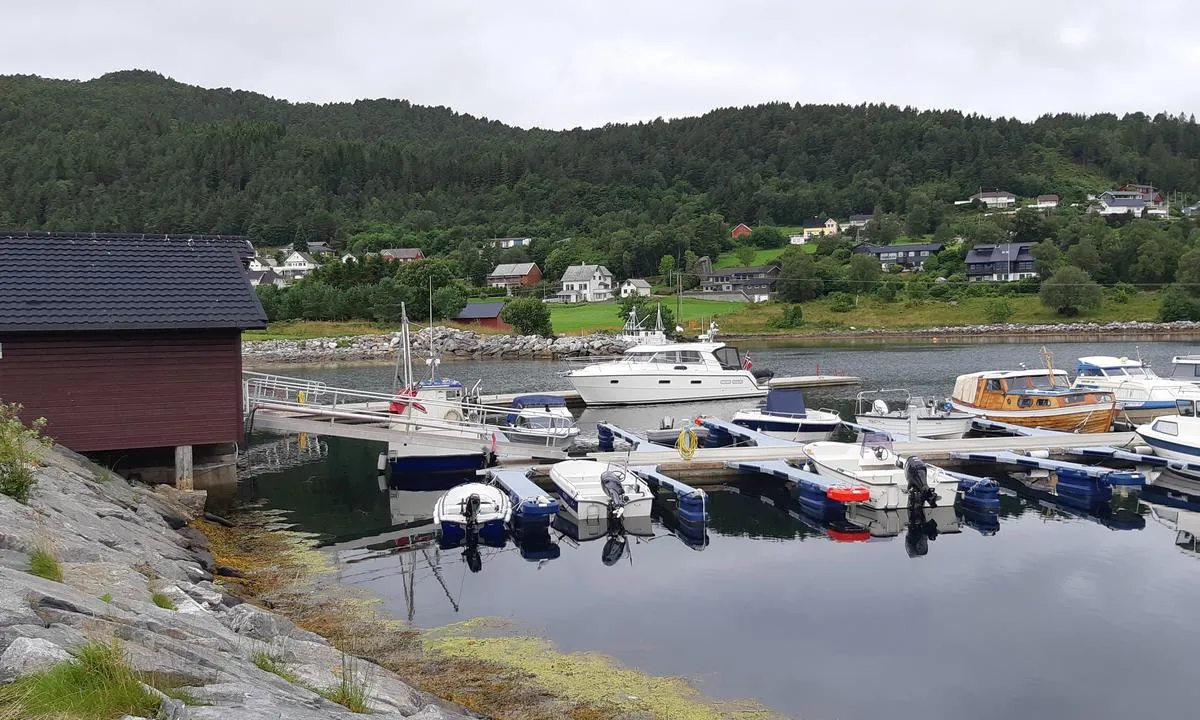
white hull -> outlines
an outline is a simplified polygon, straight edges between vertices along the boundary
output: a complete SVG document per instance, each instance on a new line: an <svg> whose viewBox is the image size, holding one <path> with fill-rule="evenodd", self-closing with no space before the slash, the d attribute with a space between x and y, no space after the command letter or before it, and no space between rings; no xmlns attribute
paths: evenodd
<svg viewBox="0 0 1200 720"><path fill-rule="evenodd" d="M508 495L497 487L480 483L467 483L447 490L434 505L433 514L435 523L466 526L467 520L463 511L467 499L472 495L478 495L481 502L475 522L480 526L489 523L507 523L512 513Z"/></svg>
<svg viewBox="0 0 1200 720"><path fill-rule="evenodd" d="M959 439L971 429L972 418L919 418L915 420L916 437L931 439ZM892 434L912 435L912 427L908 418L878 416L880 415L859 415L856 419L859 424Z"/></svg>
<svg viewBox="0 0 1200 720"><path fill-rule="evenodd" d="M862 454L860 446L842 443L820 442L805 446L804 450L819 475L867 487L871 497L862 504L877 510L904 509L908 507L908 485L902 464L897 457L889 451L881 458L877 458L866 449L867 455ZM938 496L935 507L949 507L954 505L959 481L930 465L927 469L927 482Z"/></svg>
<svg viewBox="0 0 1200 720"><path fill-rule="evenodd" d="M566 507L578 518L584 520L594 520L607 517L611 512L627 518L646 518L650 517L653 494L644 482L619 466L591 460L569 460L558 463L551 467L550 478L558 489ZM610 508L610 498L603 488L601 477L605 471L620 473L623 493L628 500L618 508Z"/></svg>
<svg viewBox="0 0 1200 720"><path fill-rule="evenodd" d="M846 520L867 528L872 537L893 537L898 535L908 527L908 511L882 510L866 507L860 504L849 504L846 509ZM961 533L961 524L953 507L948 505L940 505L934 509L926 508L925 512L926 520L933 520L936 524L939 533Z"/></svg>
<svg viewBox="0 0 1200 720"><path fill-rule="evenodd" d="M685 371L672 372L664 371L641 374L623 374L614 372L581 374L570 373L567 378L587 405L635 405L761 397L767 395L767 387L759 386L749 371L724 371L717 373L696 373Z"/></svg>
<svg viewBox="0 0 1200 720"><path fill-rule="evenodd" d="M791 417L763 412L756 410L744 410L735 412L732 418L733 423L772 437L802 443L826 439L841 423L840 417L833 413L816 410L807 410L805 417Z"/></svg>

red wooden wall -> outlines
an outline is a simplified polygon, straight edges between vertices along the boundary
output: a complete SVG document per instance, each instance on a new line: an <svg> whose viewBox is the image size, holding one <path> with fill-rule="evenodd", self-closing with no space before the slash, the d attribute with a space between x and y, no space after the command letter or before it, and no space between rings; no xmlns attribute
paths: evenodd
<svg viewBox="0 0 1200 720"><path fill-rule="evenodd" d="M241 370L240 332L234 330L209 331L107 332L0 334L0 401L25 405L24 419L47 418L45 433L64 446L79 452L232 442L242 439Z"/></svg>

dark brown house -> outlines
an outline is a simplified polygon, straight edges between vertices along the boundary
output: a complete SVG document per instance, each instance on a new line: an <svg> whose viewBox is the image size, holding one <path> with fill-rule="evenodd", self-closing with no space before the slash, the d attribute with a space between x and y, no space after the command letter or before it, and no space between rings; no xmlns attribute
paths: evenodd
<svg viewBox="0 0 1200 720"><path fill-rule="evenodd" d="M0 402L23 404L26 419L47 418L46 433L65 447L81 452L176 448L185 451L190 477L191 447L235 442L243 438L240 334L243 329L266 327L266 317L243 267L253 250L243 238L191 236L0 235Z"/></svg>

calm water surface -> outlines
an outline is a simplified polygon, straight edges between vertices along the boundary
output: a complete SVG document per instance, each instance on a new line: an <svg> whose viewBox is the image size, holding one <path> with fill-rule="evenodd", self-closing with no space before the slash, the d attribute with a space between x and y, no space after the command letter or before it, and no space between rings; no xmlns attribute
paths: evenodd
<svg viewBox="0 0 1200 720"><path fill-rule="evenodd" d="M881 517L871 542L837 543L825 529L756 497L777 494L769 482L712 494L707 548L694 550L657 523L654 538L630 539L628 555L610 567L601 561L604 538L576 545L553 532L560 556L546 561L526 560L515 546L484 551L482 572L469 573L458 551L397 552L378 548L339 552L344 580L380 594L392 612L424 628L484 615L508 618L517 628L550 637L562 650L598 650L651 673L689 676L710 696L753 698L797 718L1041 718L1195 717L1200 701L1193 668L1200 632L1194 605L1200 594L1200 558L1186 529L1200 527L1200 514L1166 507L1157 495L1121 499L1088 513L1013 492L1004 497L998 528L941 512L934 519L940 530L923 556L911 557L905 530ZM437 494L381 492L375 469L381 445L331 438L286 439L261 435L248 452L239 501L284 511L298 527L337 541L369 535L426 514ZM947 396L958 373L1039 365L1039 346L921 344L858 348L757 348L753 362L783 375L839 372L861 376L865 387L906 387L915 394ZM500 393L569 387L556 373L564 364L538 361L446 362L444 373ZM637 428L656 425L662 414L683 418L702 411L727 416L747 401L583 412L584 433L602 419ZM351 388L391 389L391 367L382 366L281 369ZM1133 344L1066 343L1049 346L1059 366L1072 371L1076 357L1093 354L1136 355ZM1196 351L1192 344L1140 343L1141 355L1165 371L1173 355ZM808 404L851 410L855 388L811 391Z"/></svg>

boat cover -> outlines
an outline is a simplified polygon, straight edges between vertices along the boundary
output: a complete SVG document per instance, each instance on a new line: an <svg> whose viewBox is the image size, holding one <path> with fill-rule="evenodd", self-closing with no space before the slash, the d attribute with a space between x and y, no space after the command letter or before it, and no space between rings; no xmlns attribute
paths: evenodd
<svg viewBox="0 0 1200 720"><path fill-rule="evenodd" d="M535 394L515 397L512 402L511 408L518 409L535 406L566 407L566 398L556 395L541 395Z"/></svg>
<svg viewBox="0 0 1200 720"><path fill-rule="evenodd" d="M803 390L795 388L769 389L763 412L767 414L801 417L805 417L806 413Z"/></svg>

